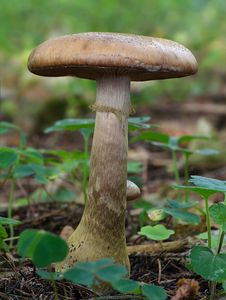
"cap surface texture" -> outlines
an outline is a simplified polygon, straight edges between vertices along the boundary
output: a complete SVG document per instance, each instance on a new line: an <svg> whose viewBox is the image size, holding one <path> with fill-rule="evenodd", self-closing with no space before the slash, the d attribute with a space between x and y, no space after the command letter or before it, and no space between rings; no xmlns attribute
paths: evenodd
<svg viewBox="0 0 226 300"><path fill-rule="evenodd" d="M90 32L86 33L67 35L48 40L40 45L32 51L28 61L28 67L30 71L38 75L45 76L75 76L83 78L93 79L110 74L129 76L132 81L140 81L188 76L197 72L197 63L195 58L191 52L183 46L175 42L165 39L118 33L100 33Z"/></svg>

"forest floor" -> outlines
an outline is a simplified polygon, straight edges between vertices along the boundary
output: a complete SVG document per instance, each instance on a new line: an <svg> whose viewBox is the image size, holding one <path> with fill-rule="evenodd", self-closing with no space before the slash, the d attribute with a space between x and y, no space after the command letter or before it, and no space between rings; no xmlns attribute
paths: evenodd
<svg viewBox="0 0 226 300"><path fill-rule="evenodd" d="M167 249L163 246L153 250L152 245L148 251L134 250L130 253L131 271L131 278L140 281L157 284L165 288L169 299L180 300L204 299L208 294L208 286L207 282L186 268L187 257L190 249L198 241L195 236L201 232L205 231L205 221L196 226L192 225L177 224L170 218L166 220L168 226L174 229L176 233L168 242L174 247ZM226 142L226 106L224 102L224 94L205 97L195 98L185 103L173 103L166 100L151 106L150 111L140 109L137 113L138 116L151 114L152 118L151 122L159 125L161 130L171 135L192 134L207 132L217 136L217 145L223 153L218 159L191 160L190 174L199 175L221 179L226 179L226 162L224 150ZM0 261L0 299L14 300L21 299L28 300L32 299L49 300L54 299L53 285L37 276L31 263L28 259L21 263L14 251L10 254L2 255ZM170 153L151 145L136 143L129 149L129 160L143 162L142 177L143 183L142 198L149 199L158 194L158 199L168 197L172 198L176 192L170 187L173 182ZM24 221L21 225L15 227L15 237L25 228L41 228L59 234L66 225L77 227L83 211L83 204L72 202L59 202L51 201L46 203L34 204L28 207L15 207L13 214L14 218ZM145 244L151 245L155 244L136 234L139 228L139 211L133 207L133 203L129 203L126 223L127 245L137 246ZM57 283L58 299L96 299L94 294L88 289L82 286L77 286L65 281ZM44 147L51 144L57 147L71 148L70 140L73 134L67 134L51 141L49 137L38 136L34 137L32 142L34 146ZM104 299L136 299L135 296L122 297L113 293ZM8 196L8 187L6 186L1 196L5 203ZM222 200L222 195L213 196L211 201L216 202ZM183 161L178 156L178 163L182 174ZM2 204L1 216L8 215ZM33 183L25 181L23 185L28 186ZM15 142L5 140L6 145Z"/></svg>

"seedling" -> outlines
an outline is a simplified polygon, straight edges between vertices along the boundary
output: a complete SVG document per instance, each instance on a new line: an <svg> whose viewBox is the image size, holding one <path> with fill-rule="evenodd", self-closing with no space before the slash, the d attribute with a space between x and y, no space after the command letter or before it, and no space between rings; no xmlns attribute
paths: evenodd
<svg viewBox="0 0 226 300"><path fill-rule="evenodd" d="M140 209L139 217L139 221L140 227L144 226L145 223L148 219L148 211L151 211L151 209L154 209L152 204L149 202L143 199L142 199L138 201L133 204L133 208L138 209Z"/></svg>
<svg viewBox="0 0 226 300"><path fill-rule="evenodd" d="M194 184L193 186L176 186L176 188L189 190L197 193L204 199L205 203L207 233L208 247L202 246L197 246L192 249L190 257L191 261L191 265L193 270L204 278L211 281L210 290L211 298L209 299L214 299L215 295L215 291L216 283L214 282L219 282L223 283L226 279L226 254L220 253L224 243L224 236L226 229L226 208L225 201L222 203L214 204L209 208L208 200L210 196L214 194L219 192L226 193L226 181L219 180L200 176L191 176L190 182ZM212 243L211 226L210 218L212 218L219 227L219 231L217 247L215 251Z"/></svg>
<svg viewBox="0 0 226 300"><path fill-rule="evenodd" d="M3 217L0 217L0 250L5 251L3 252L7 252L9 251L9 247L7 243L6 244L6 240L11 240L12 237L9 238L11 239L7 239L8 237L7 230L6 232L5 226L14 226L20 224L20 221Z"/></svg>
<svg viewBox="0 0 226 300"><path fill-rule="evenodd" d="M49 167L44 166L44 159L41 152L26 145L26 135L17 127L11 124L3 122L4 126L1 127L1 121L0 124L0 132L5 134L8 130L16 128L20 135L20 142L17 148L0 147L0 176L1 180L0 187L6 184L6 182L10 181L10 189L8 211L8 218L12 218L13 216L14 195L15 195L16 182L18 179L25 178L33 175L36 181L40 185L46 185L49 181L49 177L54 173L54 169ZM14 233L13 224L10 224L10 247L14 246L13 245L13 239ZM29 204L29 199L27 199Z"/></svg>
<svg viewBox="0 0 226 300"><path fill-rule="evenodd" d="M13 130L20 131L20 128L17 126L11 123L4 121L0 121L0 135L3 134L8 133L8 132Z"/></svg>
<svg viewBox="0 0 226 300"><path fill-rule="evenodd" d="M94 291L98 291L98 286L106 283L112 286L116 290L121 293L125 293L143 295L147 299L154 300L152 299L165 300L166 298L166 293L164 289L153 284L147 284L124 278L128 275L127 269L122 265L114 263L113 259L109 258L105 258L94 262L77 263L72 267L64 272L54 272L43 270L43 268L49 268L52 263L63 261L68 252L68 247L66 242L59 237L43 230L37 230L29 229L22 232L20 236L17 248L19 255L23 258L30 258L35 266L38 267L37 274L44 279L50 280L53 286L55 295L55 299L58 299L57 290L55 281L65 279L71 281L72 283L85 285Z"/></svg>
<svg viewBox="0 0 226 300"><path fill-rule="evenodd" d="M54 154L58 156L66 162L66 167L68 166L69 168L63 170L72 173L76 167L81 166L83 171L82 178L82 184L83 196L86 204L87 198L87 188L89 173L89 148L88 150L89 141L94 129L95 119L65 119L56 122L53 126L49 127L45 130L45 133L57 132L66 131L79 131L83 137L84 145L84 149L83 153L76 152L72 152L56 151L45 151L45 153L50 154ZM154 126L146 123L150 121L150 117L148 115L143 117L132 117L128 119L128 129L132 131L142 129L146 129L150 128ZM137 173L140 168L136 163L129 163L128 172L133 173ZM63 165L62 164L58 166L63 169ZM134 168L131 170L129 169Z"/></svg>
<svg viewBox="0 0 226 300"><path fill-rule="evenodd" d="M76 284L81 284L85 285L89 287L94 291L98 291L98 285L105 283L109 284L116 290L121 293L143 295L147 299L153 300L154 299L162 300L166 299L166 293L164 289L160 287L153 284L147 284L129 279L124 278L128 275L126 268L121 265L113 263L115 262L110 258L106 258L96 261L96 262L76 263L76 265L64 273L63 277L68 280Z"/></svg>
<svg viewBox="0 0 226 300"><path fill-rule="evenodd" d="M173 217L186 223L195 224L199 224L200 222L200 217L197 215L189 211L192 208L197 208L197 202L194 201L192 202L181 203L181 201L171 200L167 200L165 205L163 207L159 208L154 208L152 204L151 203L144 200L141 200L135 203L134 203L133 207L136 208L141 209L140 215L139 216L140 220L140 224L141 228L144 224L144 223L150 220L154 222L158 222L163 220L169 215Z"/></svg>
<svg viewBox="0 0 226 300"><path fill-rule="evenodd" d="M197 202L191 202L181 203L180 201L172 200L168 200L165 208L164 206L162 209L166 214L171 215L171 216L184 222L196 225L200 223L200 217L197 215L188 211L189 209L197 206Z"/></svg>
<svg viewBox="0 0 226 300"><path fill-rule="evenodd" d="M59 131L79 131L81 134L83 138L84 144L84 159L81 161L82 165L83 172L82 179L82 185L83 195L85 203L87 202L87 186L88 182L89 166L89 152L88 147L90 138L92 133L93 133L95 121L94 119L64 119L66 120L62 120L58 121L52 126L46 129L45 132L46 133L54 132Z"/></svg>
<svg viewBox="0 0 226 300"><path fill-rule="evenodd" d="M159 225L151 226L150 225L142 227L140 231L138 232L140 235L144 235L149 239L159 241L168 239L171 235L175 233L174 230L170 230L165 227L165 226L161 224L157 224Z"/></svg>
<svg viewBox="0 0 226 300"><path fill-rule="evenodd" d="M34 265L38 268L44 268L49 267L53 263L62 261L66 257L68 253L68 246L66 242L62 239L56 235L43 230L27 229L21 233L17 247L18 254L23 258L31 258ZM55 280L61 279L61 274L39 270L36 272L45 279L49 279L53 286L54 291L55 299L58 299L57 290Z"/></svg>
<svg viewBox="0 0 226 300"><path fill-rule="evenodd" d="M49 266L52 263L61 261L65 258L68 253L68 247L65 241L60 238L54 234L47 232L43 230L27 229L21 233L20 238L18 244L18 252L21 257L29 257L32 261L36 267L41 268Z"/></svg>
<svg viewBox="0 0 226 300"><path fill-rule="evenodd" d="M155 300L162 300L166 299L166 293L164 289L160 287L153 284L147 284L129 279L124 278L128 275L126 268L123 265L115 264L111 258L107 258L96 261L97 262L78 263L63 274L64 278L76 284L82 284L88 286L94 290L98 290L98 284L109 283L114 289L121 293L142 295L145 296L145 299Z"/></svg>
<svg viewBox="0 0 226 300"><path fill-rule="evenodd" d="M175 179L176 184L180 184L180 179L179 170L177 164L177 153L182 153L184 157L184 181L185 185L188 185L189 173L189 159L192 154L209 155L215 155L219 153L215 149L211 149L207 148L196 150L192 150L183 146L194 140L206 140L211 137L201 136L184 135L180 136L171 136L164 133L158 132L148 131L144 131L134 138L132 141L143 141L150 142L153 144L170 150L172 155L173 167ZM188 195L186 192L185 197L185 201L188 202Z"/></svg>

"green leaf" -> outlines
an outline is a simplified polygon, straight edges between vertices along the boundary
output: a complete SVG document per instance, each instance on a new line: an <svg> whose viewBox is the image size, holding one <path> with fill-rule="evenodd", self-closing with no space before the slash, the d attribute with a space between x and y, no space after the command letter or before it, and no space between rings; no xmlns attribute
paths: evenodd
<svg viewBox="0 0 226 300"><path fill-rule="evenodd" d="M79 160L83 160L85 159L85 155L84 152L78 151L73 151L55 150L45 150L47 149L43 150L43 153L48 155L55 156L61 160L59 161L66 161Z"/></svg>
<svg viewBox="0 0 226 300"><path fill-rule="evenodd" d="M11 166L16 163L18 156L17 151L14 149L9 148L5 147L1 147L3 148L0 148L0 169L3 168L1 169L7 168Z"/></svg>
<svg viewBox="0 0 226 300"><path fill-rule="evenodd" d="M220 225L226 224L226 205L225 205L222 203L216 203L218 204L213 204L209 209L210 216L213 218L214 222Z"/></svg>
<svg viewBox="0 0 226 300"><path fill-rule="evenodd" d="M197 246L192 249L190 256L191 261L193 270L198 274L202 276L205 279L213 281L222 281L226 280L226 254L220 254L214 255L212 251L207 247L201 246Z"/></svg>
<svg viewBox="0 0 226 300"><path fill-rule="evenodd" d="M63 188L59 188L52 196L53 199L57 201L68 201L66 202L70 201L74 201L76 197L76 196L75 192L72 191L68 189L61 187Z"/></svg>
<svg viewBox="0 0 226 300"><path fill-rule="evenodd" d="M99 270L96 271L96 276L97 276L102 280L111 283L118 281L121 278L127 275L128 273L127 268L126 270L125 266L117 264L113 264L115 265L110 265L99 269Z"/></svg>
<svg viewBox="0 0 226 300"><path fill-rule="evenodd" d="M23 149L24 149L27 143L27 136L25 132L22 132L20 136L20 148Z"/></svg>
<svg viewBox="0 0 226 300"><path fill-rule="evenodd" d="M208 188L195 186L190 186L176 185L172 185L177 189L187 190L193 192L194 192L198 194L202 197L204 198L208 198L212 195L220 191L216 190L212 189L214 190L212 190Z"/></svg>
<svg viewBox="0 0 226 300"><path fill-rule="evenodd" d="M146 299L153 300L165 300L167 297L166 291L161 287L157 286L153 284L144 284L142 287L142 294L148 298Z"/></svg>
<svg viewBox="0 0 226 300"><path fill-rule="evenodd" d="M127 165L127 172L131 174L132 173L138 174L142 173L143 164L139 162L133 162L129 161Z"/></svg>
<svg viewBox="0 0 226 300"><path fill-rule="evenodd" d="M196 154L202 155L204 156L217 155L220 153L219 151L214 149L204 148L205 149L200 149L195 151Z"/></svg>
<svg viewBox="0 0 226 300"><path fill-rule="evenodd" d="M147 129L152 127L155 125L147 124L147 122L149 122L151 118L148 116L144 116L142 117L134 117L128 118L128 129L132 131L134 130L143 129Z"/></svg>
<svg viewBox="0 0 226 300"><path fill-rule="evenodd" d="M179 145L179 137L177 136L170 136L167 145L171 150L178 150L182 149L182 151L186 149L183 148L180 148Z"/></svg>
<svg viewBox="0 0 226 300"><path fill-rule="evenodd" d="M139 288L139 283L133 280L129 279L121 279L121 280L114 282L113 282L112 286L113 288L121 293L136 293Z"/></svg>
<svg viewBox="0 0 226 300"><path fill-rule="evenodd" d="M208 136L197 136L193 135L195 136L191 135L183 135L179 137L178 140L178 144L188 143L193 140L208 140L211 138Z"/></svg>
<svg viewBox="0 0 226 300"><path fill-rule="evenodd" d="M164 144L168 144L170 138L169 135L161 133L161 132L148 131L144 131L137 136L132 139L133 142L138 141L155 142L160 142Z"/></svg>
<svg viewBox="0 0 226 300"><path fill-rule="evenodd" d="M35 176L35 178L39 183L44 184L48 183L48 177L49 177L54 174L54 171L56 171L52 168L37 164L27 164L23 165L18 165L15 169L14 178L21 178L33 175Z"/></svg>
<svg viewBox="0 0 226 300"><path fill-rule="evenodd" d="M154 132L146 131L148 132L143 132L138 136L131 140L134 141L148 141L157 146L163 147L167 148L171 150L185 153L192 154L194 151L180 146L181 144L190 142L191 140L198 139L209 139L209 137L201 136L192 136L188 135L180 136L169 136L169 135L158 132Z"/></svg>
<svg viewBox="0 0 226 300"><path fill-rule="evenodd" d="M198 202L196 201L186 202L186 203L179 201L169 199L168 201L167 199L167 204L171 207L169 208L180 209L184 209L191 208L197 205Z"/></svg>
<svg viewBox="0 0 226 300"><path fill-rule="evenodd" d="M48 128L43 132L48 133L58 131L74 131L79 130L83 128L94 128L95 120L93 119L65 119L63 120L58 121L51 127Z"/></svg>
<svg viewBox="0 0 226 300"><path fill-rule="evenodd" d="M21 222L17 220L9 218L1 217L0 218L0 224L3 225L16 225L21 224Z"/></svg>
<svg viewBox="0 0 226 300"><path fill-rule="evenodd" d="M0 239L0 249L5 252L9 252L9 247L6 243L5 241Z"/></svg>
<svg viewBox="0 0 226 300"><path fill-rule="evenodd" d="M213 249L216 249L218 245L218 237L214 235L212 235L211 238L211 244ZM202 232L204 233L199 233L201 234L197 235L197 239L198 237L199 239L208 241L208 233L206 232Z"/></svg>
<svg viewBox="0 0 226 300"><path fill-rule="evenodd" d="M26 163L42 164L44 163L44 159L42 153L38 150L30 147L25 149L20 152L24 157Z"/></svg>
<svg viewBox="0 0 226 300"><path fill-rule="evenodd" d="M142 199L138 201L137 201L133 204L133 208L147 210L149 210L153 208L153 204L152 204L149 202L143 199Z"/></svg>
<svg viewBox="0 0 226 300"><path fill-rule="evenodd" d="M226 225L225 223L222 227L222 229L225 233L226 231Z"/></svg>
<svg viewBox="0 0 226 300"><path fill-rule="evenodd" d="M76 263L74 267L68 270L64 274L64 278L73 282L77 284L84 284L90 287L98 283L97 279L106 282L113 283L119 280L124 276L127 275L127 271L125 267L121 265L117 264L110 258L105 258L94 262L86 262Z"/></svg>
<svg viewBox="0 0 226 300"><path fill-rule="evenodd" d="M28 230L23 231L20 236L19 241L17 246L18 252L21 257L27 257L31 258L34 264L38 267L46 267L52 263L57 262L61 262L65 258L68 253L68 246L66 242L61 238L56 235L43 230L26 229Z"/></svg>
<svg viewBox="0 0 226 300"><path fill-rule="evenodd" d="M222 192L226 192L226 181L216 179L200 176L195 176L193 175L189 181L190 182L197 186L206 188L210 190Z"/></svg>
<svg viewBox="0 0 226 300"><path fill-rule="evenodd" d="M4 239L7 238L8 235L4 227L0 224L0 239Z"/></svg>
<svg viewBox="0 0 226 300"><path fill-rule="evenodd" d="M147 220L148 220L148 216L146 211L144 210L142 210L139 215L139 223L140 227L144 226Z"/></svg>
<svg viewBox="0 0 226 300"><path fill-rule="evenodd" d="M63 274L59 272L50 272L42 270L37 270L36 273L42 278L46 280L54 280L54 281L58 280L62 280L63 276Z"/></svg>
<svg viewBox="0 0 226 300"><path fill-rule="evenodd" d="M171 230L167 229L164 225L160 224L153 226L148 225L141 228L141 231L137 232L141 235L145 235L148 238L154 240L161 241L159 240L164 240L168 239L171 235L175 233L173 230Z"/></svg>
<svg viewBox="0 0 226 300"><path fill-rule="evenodd" d="M8 235L4 227L0 224L0 250L5 251L3 252L7 252L9 251L9 247L8 246L4 240L4 239L8 237Z"/></svg>
<svg viewBox="0 0 226 300"><path fill-rule="evenodd" d="M193 213L187 211L176 209L167 208L163 208L164 211L168 214L185 222L193 224L199 224L200 222L200 217L197 215Z"/></svg>
<svg viewBox="0 0 226 300"><path fill-rule="evenodd" d="M11 123L4 121L0 121L0 134L2 134L6 133L11 130L19 130L19 127Z"/></svg>
<svg viewBox="0 0 226 300"><path fill-rule="evenodd" d="M93 128L94 130L93 126L92 128L82 128L79 130L81 133L84 139L84 140L88 140L93 132Z"/></svg>
<svg viewBox="0 0 226 300"><path fill-rule="evenodd" d="M83 267L76 266L72 268L71 268L65 272L63 276L64 278L65 279L70 281L73 283L78 284L82 284L92 288L93 284L94 286L95 280L94 274L85 268L85 270Z"/></svg>
<svg viewBox="0 0 226 300"><path fill-rule="evenodd" d="M31 165L17 165L14 172L14 178L17 179L26 177L30 176L34 174L34 171Z"/></svg>

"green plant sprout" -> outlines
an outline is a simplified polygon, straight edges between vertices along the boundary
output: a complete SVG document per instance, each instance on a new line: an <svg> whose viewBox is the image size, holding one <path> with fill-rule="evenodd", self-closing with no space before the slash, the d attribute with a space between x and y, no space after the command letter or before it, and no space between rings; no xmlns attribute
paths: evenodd
<svg viewBox="0 0 226 300"><path fill-rule="evenodd" d="M58 280L68 280L75 284L81 284L91 288L96 296L98 292L98 285L106 284L110 284L112 288L121 293L128 294L133 294L139 296L139 299L162 300L166 300L166 293L164 289L153 284L148 284L125 278L128 274L127 269L122 265L114 263L113 259L109 258L105 258L94 262L77 263L72 267L64 272L57 272L49 271L52 263L63 261L69 251L67 243L62 239L56 235L43 230L28 229L22 232L19 238L17 249L18 254L23 258L30 258L35 266L37 267L37 274L44 279L49 280L53 286L55 299L58 299L57 287L55 281ZM98 299L108 299L104 297L98 297Z"/></svg>
<svg viewBox="0 0 226 300"><path fill-rule="evenodd" d="M197 246L192 249L190 256L191 262L191 266L193 270L204 278L211 281L210 288L210 300L214 299L215 297L216 282L224 283L226 279L226 253L221 253L221 251L225 242L224 237L226 229L226 206L225 201L222 203L213 204L213 205L209 207L209 197L214 194L220 192L226 194L226 181L198 176L191 176L189 182L193 184L192 186L174 186L179 189L188 190L194 192L198 194L204 199L205 203L206 220L207 234L207 246ZM219 232L218 237L217 248L213 247L211 229L211 218L219 227Z"/></svg>
<svg viewBox="0 0 226 300"><path fill-rule="evenodd" d="M162 300L166 299L166 293L164 289L160 287L153 284L147 284L133 280L125 278L128 274L126 268L120 264L116 264L111 258L106 258L93 262L76 263L75 266L63 273L63 278L68 280L76 284L82 284L90 288L97 293L98 289L98 285L105 283L110 284L113 289L121 293L126 294L137 295L139 299ZM108 297L101 296L97 299L108 299Z"/></svg>
<svg viewBox="0 0 226 300"><path fill-rule="evenodd" d="M17 130L20 136L20 142L18 146L14 148L4 147L0 147L0 187L3 187L9 180L10 184L10 188L8 210L8 217L10 220L13 216L13 208L15 200L15 192L16 184L18 179L27 177L33 175L38 183L41 185L46 184L49 182L47 178L52 174L53 170L44 166L44 159L41 153L37 150L27 146L26 144L27 142L25 133L18 127L10 123L6 122L0 122L0 134L8 133L9 130ZM13 247L14 227L13 229L14 224L9 224L10 236L10 247Z"/></svg>
<svg viewBox="0 0 226 300"><path fill-rule="evenodd" d="M84 146L84 150L81 157L79 159L79 166L81 163L83 172L82 173L82 188L84 200L85 204L87 201L87 189L89 173L89 148L88 150L89 141L94 129L95 119L65 119L55 122L53 126L47 128L44 132L47 133L65 131L79 131L83 138ZM151 119L148 115L143 117L136 117L127 119L129 123L128 127L130 131L133 131L141 129L148 129L154 126L147 123ZM68 165L72 172L74 165L78 166L76 158L75 156L71 157L71 160L69 161L69 154L68 152L64 158L68 161ZM62 152L51 151L47 151L46 153L60 155L62 159Z"/></svg>
<svg viewBox="0 0 226 300"><path fill-rule="evenodd" d="M22 222L16 220L3 217L0 216L0 249L1 251L8 252L9 250L9 244L8 246L7 241L11 241L11 240L13 237L8 238L8 236L7 232L5 228L5 226L13 226L18 225Z"/></svg>
<svg viewBox="0 0 226 300"><path fill-rule="evenodd" d="M184 181L185 185L188 185L189 173L189 159L192 154L207 155L214 155L218 154L218 151L214 149L204 148L205 149L193 150L183 146L186 145L190 142L194 140L207 140L211 137L203 136L188 135L176 136L171 136L164 133L151 131L143 131L139 135L132 139L132 141L143 141L150 142L154 145L162 147L170 150L172 156L173 168L174 176L176 184L180 184L180 179L179 170L177 164L177 153L182 153L184 157ZM188 200L188 193L185 193L185 202L189 201Z"/></svg>
<svg viewBox="0 0 226 300"><path fill-rule="evenodd" d="M148 225L141 228L141 230L137 234L144 235L149 239L157 241L165 240L169 238L169 237L175 233L175 232L176 231L167 229L164 225L160 224L153 226Z"/></svg>
<svg viewBox="0 0 226 300"><path fill-rule="evenodd" d="M49 127L45 130L45 133L47 133L59 131L79 131L81 134L83 138L84 146L84 160L81 161L82 165L83 172L82 177L82 188L84 200L85 204L87 201L87 192L88 178L89 168L88 164L89 160L89 152L88 147L90 138L92 133L93 133L95 121L94 119L65 119L63 120L57 121L53 126Z"/></svg>
<svg viewBox="0 0 226 300"><path fill-rule="evenodd" d="M17 246L17 251L19 255L23 258L30 258L35 266L38 268L50 268L50 265L53 263L62 261L67 255L69 250L67 243L61 238L56 235L43 230L27 229L20 234L19 240ZM40 269L37 271L38 275L45 279L49 279L53 287L55 299L58 300L58 294L56 285L55 280L60 279L60 274L53 272L44 271Z"/></svg>
<svg viewBox="0 0 226 300"><path fill-rule="evenodd" d="M149 221L158 222L163 220L169 215L176 219L177 219L186 223L188 223L196 225L200 223L200 217L194 213L188 211L192 208L197 208L198 204L194 201L190 202L182 203L179 201L174 200L170 200L168 199L163 207L159 208L153 207L153 205L149 202L142 199L133 204L133 207L141 210L139 217L140 223L140 227L144 226L145 223Z"/></svg>

